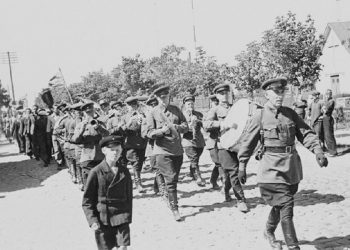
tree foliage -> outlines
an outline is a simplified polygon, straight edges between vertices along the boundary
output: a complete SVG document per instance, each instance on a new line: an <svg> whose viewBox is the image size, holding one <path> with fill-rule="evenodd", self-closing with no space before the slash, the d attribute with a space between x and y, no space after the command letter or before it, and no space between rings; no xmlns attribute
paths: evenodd
<svg viewBox="0 0 350 250"><path fill-rule="evenodd" d="M244 51L235 56L236 65L232 66L218 63L214 57L208 55L202 47L196 47L196 55L190 55L184 47L173 45L167 46L161 50L160 55L150 58L143 58L138 54L132 57L122 57L121 63L115 66L111 72L95 71L83 76L81 81L70 85L69 90L76 102L79 96L96 101L102 98L110 100L123 100L130 95L148 95L157 87L165 84L171 86L172 95L181 98L187 93L208 96L217 84L224 82L234 83L238 89L243 90L252 95L266 79L279 76L286 76L291 83L301 89L313 85L319 78L321 66L318 62L324 40L321 36L317 38L313 20L309 15L304 22L297 21L295 14L290 12L285 16L277 17L274 26L270 29L264 32L261 40L249 43ZM68 96L64 88L53 89L53 95L55 100L69 101Z"/></svg>
<svg viewBox="0 0 350 250"><path fill-rule="evenodd" d="M0 83L0 107L4 106L7 107L9 106L10 102L10 98L9 94L8 94L6 89L2 87L1 82Z"/></svg>
<svg viewBox="0 0 350 250"><path fill-rule="evenodd" d="M237 87L251 93L260 87L262 82L269 78L281 76L285 76L294 85L301 89L311 86L318 80L321 69L321 65L318 60L322 53L322 47L324 40L322 36L317 37L313 19L309 15L304 23L296 20L296 15L290 12L285 16L277 17L273 28L264 32L261 41L248 44L246 50L241 52L236 58L237 63L233 68L233 73Z"/></svg>

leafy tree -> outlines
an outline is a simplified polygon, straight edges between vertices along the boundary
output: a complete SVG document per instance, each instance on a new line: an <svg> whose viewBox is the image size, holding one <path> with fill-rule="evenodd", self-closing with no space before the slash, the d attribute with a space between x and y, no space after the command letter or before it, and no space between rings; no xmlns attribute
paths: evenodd
<svg viewBox="0 0 350 250"><path fill-rule="evenodd" d="M9 106L10 102L10 97L8 93L7 94L7 90L2 87L1 82L0 83L0 107L4 106L7 107Z"/></svg>
<svg viewBox="0 0 350 250"><path fill-rule="evenodd" d="M262 53L265 65L269 70L268 72L270 76L283 75L287 77L294 85L301 89L311 86L318 80L322 65L318 62L318 58L322 55L322 46L324 43L324 38L321 36L317 37L313 19L309 15L304 23L296 20L296 15L290 12L288 12L286 16L277 17L273 28L265 32L262 41Z"/></svg>

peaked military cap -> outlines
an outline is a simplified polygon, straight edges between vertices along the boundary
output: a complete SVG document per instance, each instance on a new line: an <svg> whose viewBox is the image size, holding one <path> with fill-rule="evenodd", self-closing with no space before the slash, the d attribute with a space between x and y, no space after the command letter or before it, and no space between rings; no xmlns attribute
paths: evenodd
<svg viewBox="0 0 350 250"><path fill-rule="evenodd" d="M103 105L108 104L108 101L106 99L102 99L99 101L99 105Z"/></svg>
<svg viewBox="0 0 350 250"><path fill-rule="evenodd" d="M115 145L119 145L123 144L124 140L125 139L121 136L112 135L104 137L103 137L99 143L102 149L102 147L103 147Z"/></svg>
<svg viewBox="0 0 350 250"><path fill-rule="evenodd" d="M138 96L138 101L146 101L150 98L148 96Z"/></svg>
<svg viewBox="0 0 350 250"><path fill-rule="evenodd" d="M320 92L318 91L314 91L312 94L312 96L319 96L320 94Z"/></svg>
<svg viewBox="0 0 350 250"><path fill-rule="evenodd" d="M135 102L139 100L138 98L140 97L137 96L132 96L128 97L125 101L125 103L129 104L130 103Z"/></svg>
<svg viewBox="0 0 350 250"><path fill-rule="evenodd" d="M218 100L215 94L213 94L209 96L209 99L212 100Z"/></svg>
<svg viewBox="0 0 350 250"><path fill-rule="evenodd" d="M281 84L284 88L287 84L287 79L282 77L278 78L275 78L267 80L266 81L262 83L261 87L263 90L267 90L265 89L272 84Z"/></svg>
<svg viewBox="0 0 350 250"><path fill-rule="evenodd" d="M153 91L153 95L159 96L163 94L161 93L168 92L170 88L170 86L166 85L164 86L159 87Z"/></svg>
<svg viewBox="0 0 350 250"><path fill-rule="evenodd" d="M67 103L63 102L57 105L57 109L62 109L66 107L67 105Z"/></svg>
<svg viewBox="0 0 350 250"><path fill-rule="evenodd" d="M221 84L220 84L214 87L213 91L216 95L217 92L224 91L229 91L230 89L230 87L228 83L223 83Z"/></svg>
<svg viewBox="0 0 350 250"><path fill-rule="evenodd" d="M307 106L304 102L300 101L296 102L295 106L298 108L306 108Z"/></svg>
<svg viewBox="0 0 350 250"><path fill-rule="evenodd" d="M116 106L118 106L122 107L123 106L123 102L121 101L112 101L110 104L112 109L113 108Z"/></svg>
<svg viewBox="0 0 350 250"><path fill-rule="evenodd" d="M80 102L77 103L71 105L71 107L72 110L81 110L81 106L84 104Z"/></svg>
<svg viewBox="0 0 350 250"><path fill-rule="evenodd" d="M153 96L150 96L146 102L146 105L151 105L151 103L156 102L158 103L158 101L155 96L151 95Z"/></svg>
<svg viewBox="0 0 350 250"><path fill-rule="evenodd" d="M90 101L88 102L87 102L81 105L81 109L83 112L86 108L91 107L95 104L91 101Z"/></svg>
<svg viewBox="0 0 350 250"><path fill-rule="evenodd" d="M193 101L194 102L195 101L195 97L192 95L186 95L183 99L183 103L184 103L188 101Z"/></svg>

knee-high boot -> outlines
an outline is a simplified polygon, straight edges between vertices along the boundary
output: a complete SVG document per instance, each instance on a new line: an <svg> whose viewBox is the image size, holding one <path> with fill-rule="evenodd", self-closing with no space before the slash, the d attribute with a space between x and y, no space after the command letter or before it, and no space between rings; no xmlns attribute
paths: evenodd
<svg viewBox="0 0 350 250"><path fill-rule="evenodd" d="M297 250L300 249L298 245L298 240L297 238L295 229L294 224L292 219L288 219L286 220L282 220L281 223L282 228L285 240L285 242L289 249Z"/></svg>
<svg viewBox="0 0 350 250"><path fill-rule="evenodd" d="M277 207L272 207L266 224L266 228L264 232L264 236L268 241L272 249L278 250L282 250L282 247L280 242L276 240L274 233L280 220L280 209Z"/></svg>
<svg viewBox="0 0 350 250"><path fill-rule="evenodd" d="M195 169L196 182L198 186L203 187L206 185L205 180L202 178L201 173L199 169L199 168L198 164Z"/></svg>
<svg viewBox="0 0 350 250"><path fill-rule="evenodd" d="M142 186L141 179L141 171L137 171L135 167L133 170L134 170L134 180L136 188L139 193L144 193L145 191Z"/></svg>
<svg viewBox="0 0 350 250"><path fill-rule="evenodd" d="M177 221L181 221L182 219L179 213L178 206L177 191L175 190L171 190L173 191L168 191L168 199L170 208L173 214L175 220Z"/></svg>

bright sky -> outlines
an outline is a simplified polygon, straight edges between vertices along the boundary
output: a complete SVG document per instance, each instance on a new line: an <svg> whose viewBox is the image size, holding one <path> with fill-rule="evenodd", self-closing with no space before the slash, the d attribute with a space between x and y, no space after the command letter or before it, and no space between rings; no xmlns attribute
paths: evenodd
<svg viewBox="0 0 350 250"><path fill-rule="evenodd" d="M30 104L41 89L47 86L48 80L56 73L60 67L68 84L80 81L81 77L89 72L102 69L107 72L120 63L122 56L133 56L138 53L143 57L159 55L161 47L172 44L183 46L192 51L193 45L191 0L29 0L0 0L0 53L9 51L16 52L19 61L12 66L16 100L27 94ZM263 31L272 27L276 16L284 15L290 10L297 14L298 20L304 20L309 13L315 20L316 29L322 34L328 22L350 21L350 1L346 0L194 0L197 45L204 47L208 54L217 58L219 62L234 64L234 56L244 49L246 44L254 40L259 40ZM0 63L0 78L4 87L11 89L8 65Z"/></svg>

